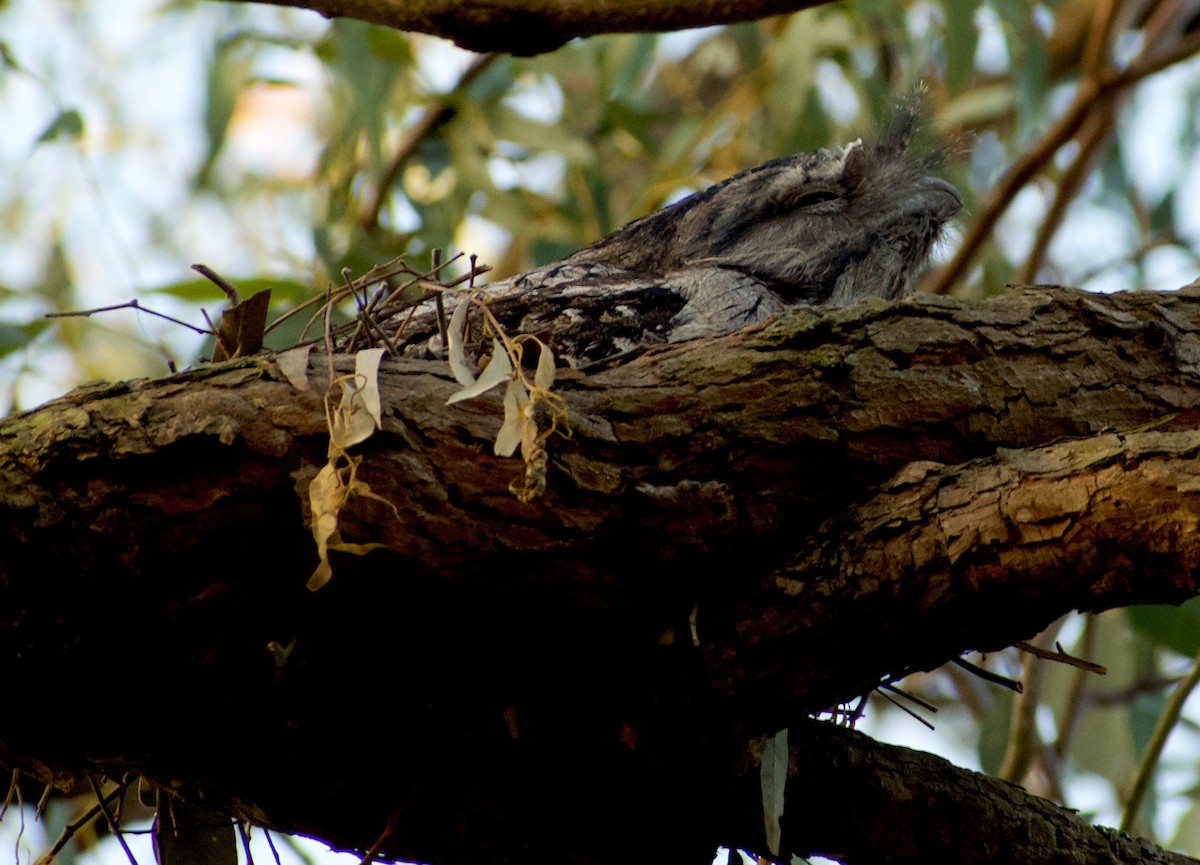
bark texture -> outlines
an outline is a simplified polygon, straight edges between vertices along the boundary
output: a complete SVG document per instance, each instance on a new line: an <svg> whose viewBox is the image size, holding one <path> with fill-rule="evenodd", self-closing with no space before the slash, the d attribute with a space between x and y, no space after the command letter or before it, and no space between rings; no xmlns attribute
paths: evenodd
<svg viewBox="0 0 1200 865"><path fill-rule="evenodd" d="M893 864L929 862L932 858L962 865L1020 863L1189 863L1196 860L1160 849L1145 841L1108 829L1088 825L1077 813L1032 796L1016 785L956 768L941 758L917 751L881 745L853 732L807 722L802 726L804 746L793 750L794 773L787 792L787 803L797 816L783 818L784 845L793 831L805 838L808 848L849 861Z"/></svg>
<svg viewBox="0 0 1200 865"><path fill-rule="evenodd" d="M575 0L383 0L251 0L275 5L311 9L329 18L346 17L400 29L448 38L465 48L477 51L497 51L520 55L533 55L554 50L573 38L620 32L661 32L754 20L823 4L829 0L729 0L604 0L598 3Z"/></svg>
<svg viewBox="0 0 1200 865"><path fill-rule="evenodd" d="M268 825L363 851L385 832L384 855L434 862L612 862L631 854L704 862L718 844L764 849L752 740L794 724L793 814L826 815L785 824L784 845L795 853L838 852L848 862L929 861L958 825L986 834L988 861L1057 861L1031 851L1085 849L1090 861L1172 861L1154 847L1093 829L1019 790L801 719L911 670L930 669L969 649L996 649L1030 637L1066 611L1183 600L1200 592L1200 431L1200 292L1099 296L1041 286L980 304L926 296L818 313L800 308L761 328L662 349L622 366L556 384L571 414L572 438L551 440L548 494L521 504L506 489L522 465L490 454L502 418L497 398L443 405L457 387L443 363L406 360L383 364L384 428L360 447L359 478L395 507L359 498L342 515L346 539L387 546L365 557L335 556L333 582L313 596L303 586L317 559L307 525L307 484L326 460L325 363L313 362L307 390L293 386L270 356L225 362L163 379L83 389L0 426L0 678L36 710L0 716L0 761L64 785L89 773L140 774ZM928 804L924 818L890 820L905 801ZM68 702L99 707L84 720L51 709Z"/></svg>

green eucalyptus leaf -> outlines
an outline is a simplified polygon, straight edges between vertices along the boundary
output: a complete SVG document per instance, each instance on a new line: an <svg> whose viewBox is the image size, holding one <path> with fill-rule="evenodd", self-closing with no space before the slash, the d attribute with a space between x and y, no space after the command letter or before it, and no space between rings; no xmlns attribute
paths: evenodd
<svg viewBox="0 0 1200 865"><path fill-rule="evenodd" d="M76 140L83 136L84 128L84 121L79 111L74 109L68 109L59 112L38 137L35 143L39 144L64 139Z"/></svg>
<svg viewBox="0 0 1200 865"><path fill-rule="evenodd" d="M505 54L495 60L466 87L466 97L469 102L482 104L497 101L508 93L518 72L515 59Z"/></svg>
<svg viewBox="0 0 1200 865"><path fill-rule="evenodd" d="M22 324L4 321L0 321L0 357L6 356L29 345L31 341L47 327L49 322L43 318L28 323Z"/></svg>
<svg viewBox="0 0 1200 865"><path fill-rule="evenodd" d="M974 18L978 5L977 0L945 0L944 10L946 19L945 32L946 84L952 94L960 91L973 71L979 33Z"/></svg>
<svg viewBox="0 0 1200 865"><path fill-rule="evenodd" d="M1148 221L1150 229L1155 235L1164 235L1174 231L1177 194L1177 190L1171 189L1166 192L1150 210Z"/></svg>
<svg viewBox="0 0 1200 865"><path fill-rule="evenodd" d="M994 775L1002 765L1008 742L1014 696L1010 690L997 688L988 691L991 698L980 721L977 753L981 767L985 773Z"/></svg>
<svg viewBox="0 0 1200 865"><path fill-rule="evenodd" d="M1200 652L1200 598L1193 598L1178 606L1156 605L1139 605L1126 608L1125 614L1129 622L1136 631L1156 645L1186 657L1193 657Z"/></svg>
<svg viewBox="0 0 1200 865"><path fill-rule="evenodd" d="M397 64L410 64L414 62L412 47L407 37L402 33L390 28L380 27L371 27L367 33L367 44L370 55L386 62Z"/></svg>
<svg viewBox="0 0 1200 865"><path fill-rule="evenodd" d="M628 100L633 98L655 58L655 52L658 38L656 34L646 33L625 37L625 55L620 63L612 72L608 95L610 100Z"/></svg>
<svg viewBox="0 0 1200 865"><path fill-rule="evenodd" d="M14 71L21 71L22 67L16 59L15 55L12 51L7 42L0 40L0 62L4 67Z"/></svg>

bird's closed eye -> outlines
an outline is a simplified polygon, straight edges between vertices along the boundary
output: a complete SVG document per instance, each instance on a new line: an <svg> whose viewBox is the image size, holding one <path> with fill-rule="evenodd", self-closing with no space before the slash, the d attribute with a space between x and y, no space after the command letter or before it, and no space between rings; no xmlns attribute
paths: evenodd
<svg viewBox="0 0 1200 865"><path fill-rule="evenodd" d="M832 190L825 189L823 190L816 190L802 195L796 199L793 206L797 209L803 209L834 200L839 199L842 195Z"/></svg>

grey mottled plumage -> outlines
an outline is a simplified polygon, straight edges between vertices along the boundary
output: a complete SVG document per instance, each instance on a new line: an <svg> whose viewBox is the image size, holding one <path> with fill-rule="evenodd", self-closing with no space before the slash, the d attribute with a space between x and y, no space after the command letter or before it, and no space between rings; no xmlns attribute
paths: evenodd
<svg viewBox="0 0 1200 865"><path fill-rule="evenodd" d="M928 174L929 166L906 152L913 119L908 114L897 119L876 143L853 142L842 147L802 153L769 161L633 222L563 260L498 285L492 308L506 329L538 335L571 364L583 364L646 345L725 333L762 321L790 305L843 306L871 297L896 298L905 293L946 223L961 209L961 198L951 185Z"/></svg>

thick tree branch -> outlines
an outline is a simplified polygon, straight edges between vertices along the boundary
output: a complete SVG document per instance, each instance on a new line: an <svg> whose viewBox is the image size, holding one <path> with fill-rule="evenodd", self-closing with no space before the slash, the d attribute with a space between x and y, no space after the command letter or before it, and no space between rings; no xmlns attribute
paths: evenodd
<svg viewBox="0 0 1200 865"><path fill-rule="evenodd" d="M409 30L447 38L470 50L506 52L518 55L531 55L553 50L573 38L620 32L660 32L747 21L819 5L830 0L702 0L605 0L601 2L582 2L575 0L371 0L253 0L284 6L311 9L329 18L348 17L403 30Z"/></svg>
<svg viewBox="0 0 1200 865"><path fill-rule="evenodd" d="M81 390L0 427L0 677L35 706L54 706L62 697L111 708L80 724L55 712L8 713L0 721L1 759L60 782L85 771L139 774L205 794L255 820L365 850L389 824L388 855L452 862L612 861L630 848L702 861L716 843L757 845L756 788L744 759L747 740L868 689L882 677L934 666L968 648L994 648L1028 636L1062 612L1196 595L1200 292L1095 296L1044 287L978 305L929 296L820 313L798 310L759 330L666 348L624 366L560 382L575 434L552 442L548 494L522 505L506 489L520 462L490 456L501 415L496 399L444 406L456 386L443 364L408 360L384 365L384 429L362 446L359 476L400 511L364 499L342 519L348 540L384 542L389 551L336 559L332 584L314 596L302 587L316 560L305 523L307 482L327 459L323 371L298 391L268 357L232 361L165 379Z"/></svg>
<svg viewBox="0 0 1200 865"><path fill-rule="evenodd" d="M1144 432L1109 434L1032 449L1004 450L997 456L952 467L913 463L870 500L820 527L801 551L741 608L734 639L719 641L722 662L737 673L729 688L757 712L774 698L782 719L795 712L794 694L805 694L810 711L870 690L882 677L931 668L972 648L992 652L1035 634L1069 610L1099 611L1132 603L1176 603L1200 593L1200 495L1200 431ZM752 687L743 678L748 669L757 677Z"/></svg>
<svg viewBox="0 0 1200 865"><path fill-rule="evenodd" d="M913 847L912 838L937 839L935 859L969 865L990 865L997 862L1054 862L1068 850L1073 861L1096 863L1195 863L1195 859L1164 851L1147 842L1115 831L1088 825L1076 813L1029 794L1019 786L954 767L942 758L921 752L878 744L855 732L809 722L792 731L805 744L792 750L791 781L787 790L783 842L786 849L806 855L826 854L846 863L877 863L889 865L930 862L930 847Z"/></svg>

